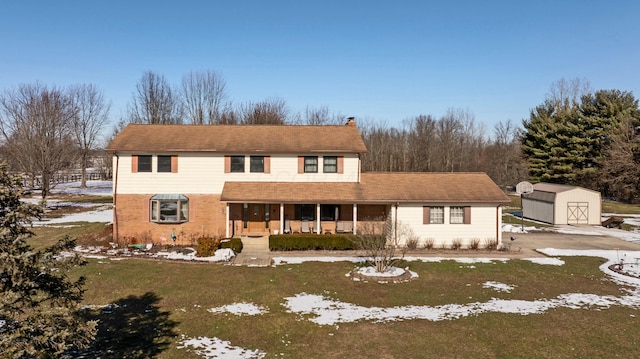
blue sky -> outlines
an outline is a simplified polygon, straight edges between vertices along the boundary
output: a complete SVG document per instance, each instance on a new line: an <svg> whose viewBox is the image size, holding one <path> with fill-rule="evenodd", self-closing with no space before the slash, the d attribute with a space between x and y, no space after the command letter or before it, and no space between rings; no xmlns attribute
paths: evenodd
<svg viewBox="0 0 640 359"><path fill-rule="evenodd" d="M443 115L451 108L468 110L490 131L497 122L510 119L519 123L531 109L542 102L552 83L561 79L586 78L594 89L617 89L631 92L640 97L640 20L640 2L635 0L603 1L538 0L534 1L314 1L80 1L23 1L3 2L0 13L0 90L10 89L22 83L40 82L60 86L81 83L95 83L112 103L111 118L115 121L126 114L126 107L143 72L149 70L164 74L171 83L178 84L182 76L192 70L215 70L224 76L231 100L235 103L278 97L284 99L292 112L303 111L306 106L327 106L331 112L400 126L403 120L422 114Z"/></svg>

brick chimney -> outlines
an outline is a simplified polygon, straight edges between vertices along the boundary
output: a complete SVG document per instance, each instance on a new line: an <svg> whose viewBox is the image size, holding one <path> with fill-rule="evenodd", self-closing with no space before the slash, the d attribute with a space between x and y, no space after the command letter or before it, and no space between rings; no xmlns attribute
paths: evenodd
<svg viewBox="0 0 640 359"><path fill-rule="evenodd" d="M344 125L349 126L356 126L356 122L354 117L348 117L347 119L347 123Z"/></svg>

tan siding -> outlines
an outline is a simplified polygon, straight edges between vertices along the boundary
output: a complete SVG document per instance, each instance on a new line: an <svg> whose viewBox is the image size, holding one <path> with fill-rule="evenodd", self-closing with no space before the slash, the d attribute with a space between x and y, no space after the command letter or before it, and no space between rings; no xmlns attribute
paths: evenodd
<svg viewBox="0 0 640 359"><path fill-rule="evenodd" d="M486 240L496 240L496 230L501 224L499 215L495 205L474 205L469 207L470 215L473 219L471 224L466 225L460 224L449 224L450 205L446 204L441 204L445 210L445 224L433 224L427 225L423 224L424 220L424 206L417 204L400 204L398 211L398 218L401 224L408 226L419 239L421 245L425 240L430 239L434 240L436 246L449 245L453 239L460 239L465 247L474 239L480 240L481 244Z"/></svg>

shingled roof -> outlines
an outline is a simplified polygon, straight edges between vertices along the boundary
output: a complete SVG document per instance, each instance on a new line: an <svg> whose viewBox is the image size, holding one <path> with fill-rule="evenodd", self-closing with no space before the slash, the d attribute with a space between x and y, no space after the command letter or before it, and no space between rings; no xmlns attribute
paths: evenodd
<svg viewBox="0 0 640 359"><path fill-rule="evenodd" d="M484 173L362 173L360 183L348 182L226 182L221 195L221 200L231 202L320 203L388 203L393 202L416 203L510 203L509 199L497 185Z"/></svg>
<svg viewBox="0 0 640 359"><path fill-rule="evenodd" d="M109 152L213 152L236 153L364 153L368 151L356 126L310 126L302 125L298 126L288 125L154 125L130 124L117 135L105 149Z"/></svg>

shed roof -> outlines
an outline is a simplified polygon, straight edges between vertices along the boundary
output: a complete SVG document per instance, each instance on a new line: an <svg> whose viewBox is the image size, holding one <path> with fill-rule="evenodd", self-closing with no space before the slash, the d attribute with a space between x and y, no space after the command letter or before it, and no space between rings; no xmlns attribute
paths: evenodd
<svg viewBox="0 0 640 359"><path fill-rule="evenodd" d="M367 149L356 125L334 126L254 125L162 125L130 124L119 133L109 144L105 149L110 152L208 152L241 153L366 153Z"/></svg>
<svg viewBox="0 0 640 359"><path fill-rule="evenodd" d="M510 203L509 199L499 187L484 173L363 173L359 182L226 182L221 195L221 200L231 202L268 202L291 203L388 203L392 202L415 203Z"/></svg>

